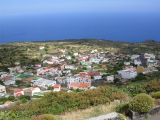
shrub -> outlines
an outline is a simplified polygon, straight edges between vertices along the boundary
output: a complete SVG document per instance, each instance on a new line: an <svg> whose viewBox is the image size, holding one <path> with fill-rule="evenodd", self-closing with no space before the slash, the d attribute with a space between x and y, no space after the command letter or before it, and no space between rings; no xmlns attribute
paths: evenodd
<svg viewBox="0 0 160 120"><path fill-rule="evenodd" d="M125 118L122 114L118 113L119 117L120 115L120 120L125 120Z"/></svg>
<svg viewBox="0 0 160 120"><path fill-rule="evenodd" d="M54 115L50 114L42 114L44 115L39 115L37 118L37 120L56 120L56 117Z"/></svg>
<svg viewBox="0 0 160 120"><path fill-rule="evenodd" d="M159 92L155 92L152 96L153 98L160 99L160 90Z"/></svg>
<svg viewBox="0 0 160 120"><path fill-rule="evenodd" d="M8 100L8 98L0 98L0 102L4 102Z"/></svg>
<svg viewBox="0 0 160 120"><path fill-rule="evenodd" d="M152 80L147 84L142 87L149 93L152 92L155 92L160 91L160 80Z"/></svg>
<svg viewBox="0 0 160 120"><path fill-rule="evenodd" d="M8 100L12 101L16 98L14 96L10 96L9 95Z"/></svg>
<svg viewBox="0 0 160 120"><path fill-rule="evenodd" d="M25 99L24 97L21 101L23 102L21 103L26 103L27 101L26 97Z"/></svg>
<svg viewBox="0 0 160 120"><path fill-rule="evenodd" d="M34 115L36 116L39 115L48 114L52 114L56 115L60 114L64 112L74 111L80 109L85 109L91 106L96 106L101 104L105 104L111 101L116 100L123 99L127 96L125 96L121 93L115 92L117 93L110 91L107 87L103 87L97 89L84 91L78 92L77 93L73 92L69 93L61 91L62 92L54 92L46 93L45 96L41 97L41 99L38 99L34 101L32 101L25 105L21 106L15 106L7 108L8 109L14 113L16 114L17 112L20 113L24 112L23 113L26 117L30 117ZM24 104L26 101L26 100L25 96L20 96L19 100L20 99Z"/></svg>
<svg viewBox="0 0 160 120"><path fill-rule="evenodd" d="M123 113L127 113L129 110L129 104L127 103L123 103L125 104L121 104L117 106L116 106L115 110L116 108L116 112Z"/></svg>
<svg viewBox="0 0 160 120"><path fill-rule="evenodd" d="M134 111L141 112L147 112L151 110L152 110L152 108L154 107L154 103L153 99L148 95L143 93L141 94L140 94L133 98L133 99L129 104L129 108Z"/></svg>

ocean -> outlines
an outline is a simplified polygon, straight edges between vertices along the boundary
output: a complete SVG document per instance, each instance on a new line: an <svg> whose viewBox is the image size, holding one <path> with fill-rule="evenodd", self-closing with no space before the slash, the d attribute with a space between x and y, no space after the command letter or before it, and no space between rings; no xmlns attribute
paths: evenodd
<svg viewBox="0 0 160 120"><path fill-rule="evenodd" d="M97 39L103 39L116 41L133 42L133 43L137 42L141 42L150 39L152 39L156 41L160 41L160 15L157 13L128 13L130 12L122 13L107 13L74 13L62 14L64 13L58 14L50 14L28 15L15 16L5 17L0 17L0 43L16 42L31 41L38 41L53 40L76 39L90 38Z"/></svg>

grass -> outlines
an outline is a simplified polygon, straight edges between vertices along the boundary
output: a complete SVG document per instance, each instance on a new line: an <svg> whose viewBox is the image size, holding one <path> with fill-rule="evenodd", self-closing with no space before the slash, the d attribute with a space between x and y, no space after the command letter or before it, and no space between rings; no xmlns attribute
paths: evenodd
<svg viewBox="0 0 160 120"><path fill-rule="evenodd" d="M111 102L110 104L100 105L93 107L87 108L89 109L75 111L66 113L63 114L65 115L60 115L56 116L57 118L57 120L82 120L87 118L94 117L101 115L102 115L113 112L115 111L115 107L120 104L122 104L120 101L118 102ZM132 99L128 98L127 98L125 102L122 103L127 103Z"/></svg>

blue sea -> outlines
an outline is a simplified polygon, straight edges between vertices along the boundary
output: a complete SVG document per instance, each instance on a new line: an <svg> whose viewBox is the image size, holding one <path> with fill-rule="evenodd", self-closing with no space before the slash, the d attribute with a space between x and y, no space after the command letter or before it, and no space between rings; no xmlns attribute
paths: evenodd
<svg viewBox="0 0 160 120"><path fill-rule="evenodd" d="M141 42L145 40L152 39L156 41L160 41L160 15L155 13L126 13L111 13L83 13L62 14L64 13L58 14L50 14L28 15L13 16L7 17L0 17L0 43L16 42L29 41L38 41L53 40L76 39L90 38L99 39L103 39L116 41L135 42Z"/></svg>

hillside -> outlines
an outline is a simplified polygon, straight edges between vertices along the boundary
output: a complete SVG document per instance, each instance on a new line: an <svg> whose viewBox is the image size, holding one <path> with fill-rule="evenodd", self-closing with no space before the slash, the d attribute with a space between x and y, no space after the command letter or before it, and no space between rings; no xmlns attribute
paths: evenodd
<svg viewBox="0 0 160 120"><path fill-rule="evenodd" d="M99 115L115 111L115 110L121 114L124 109L128 109L124 112L129 112L129 107L128 105L134 97L142 93L148 94L152 97L152 93L160 91L160 87L159 76L160 78L159 66L157 57L160 57L160 52L159 43L151 40L139 43L133 43L107 40L85 39L71 39L67 40L47 41L21 42L16 42L4 44L0 44L0 72L8 71L11 66L13 70L7 73L14 83L10 84L5 84L6 77L1 78L1 84L6 86L6 90L10 96L5 98L1 98L1 104L5 104L4 102L8 100L16 103L4 109L0 109L2 116L6 118L8 117L18 119L23 117L27 119L33 119L35 120L48 114L47 116L54 115L57 119L66 120L75 120L76 117L71 119L65 115L74 113L75 117L79 111L92 110L91 114L86 116L81 115L81 119ZM149 63L150 68L146 69L145 73L136 71L137 64L132 62L138 59L136 58L132 59L133 56L138 56L132 54L142 54L148 59L154 63L154 64ZM32 91L34 87L39 87L40 96L34 95L28 95L28 91ZM78 87L76 88L72 87L73 80L77 82ZM126 74L131 76L127 77L119 73L120 70ZM20 94L16 92L19 91L25 91L24 94ZM158 99L152 107L153 106L159 105ZM23 72L16 70L20 67L22 68ZM79 83L88 85L79 87ZM59 93L55 90L58 84ZM43 63L36 67L36 63ZM146 57L154 56L152 59ZM113 105L116 100L118 104ZM101 62L96 62L97 58ZM98 106L103 106L103 111L102 108ZM152 53L150 54L144 54L145 53ZM60 80L64 82L64 85ZM6 113L3 113L5 109ZM114 79L107 79L112 78Z"/></svg>
<svg viewBox="0 0 160 120"><path fill-rule="evenodd" d="M149 42L133 43L125 42L113 41L105 40L87 39L72 39L68 40L49 41L29 42L16 42L4 44L0 44L0 63L3 64L3 69L1 66L0 68L6 71L8 66L14 66L14 63L18 61L22 63L22 65L30 65L41 61L44 54L57 54L60 52L59 49L67 49L71 52L77 51L81 54L85 53L89 53L90 51L95 49L99 50L103 50L110 51L116 53L135 54L139 54L148 52L149 53L153 53L160 57L160 43L158 42ZM39 46L43 46L46 48L43 50L39 50Z"/></svg>

